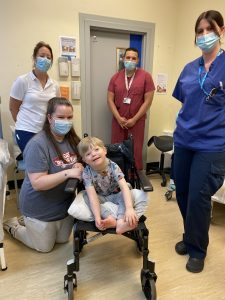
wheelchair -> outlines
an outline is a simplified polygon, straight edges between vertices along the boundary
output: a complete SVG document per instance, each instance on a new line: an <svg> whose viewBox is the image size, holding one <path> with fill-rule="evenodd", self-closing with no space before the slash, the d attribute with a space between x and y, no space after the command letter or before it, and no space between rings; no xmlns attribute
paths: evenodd
<svg viewBox="0 0 225 300"><path fill-rule="evenodd" d="M116 234L116 230L112 228L101 231L95 226L95 222L88 222L75 219L73 230L73 258L67 261L67 272L64 278L64 290L68 295L69 300L75 299L74 291L77 287L77 273L79 270L79 256L84 246L90 242L101 236L108 234ZM129 138L121 143L115 144L105 145L107 149L107 157L109 158L118 164L124 173L126 181L134 188L141 189L146 192L149 192L153 190L152 186L144 172L136 169L133 154L133 144L132 135ZM155 284L157 277L155 270L155 263L148 259L149 250L148 247L148 238L149 232L145 224L146 217L144 215L139 218L138 226L134 229L121 234L124 236L135 241L137 248L143 257L143 265L140 273L141 285L143 291L146 299L152 300L156 300L156 288ZM78 184L78 180L74 179L70 179L67 184L65 191L71 193L75 192L76 186ZM88 238L87 232L95 232L97 235Z"/></svg>

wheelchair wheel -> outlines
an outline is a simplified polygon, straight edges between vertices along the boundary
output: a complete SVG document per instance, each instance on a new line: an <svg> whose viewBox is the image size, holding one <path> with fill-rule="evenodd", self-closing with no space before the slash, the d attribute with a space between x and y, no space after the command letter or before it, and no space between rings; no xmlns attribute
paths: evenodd
<svg viewBox="0 0 225 300"><path fill-rule="evenodd" d="M73 281L69 280L71 281L68 281L68 300L73 300L74 298L74 292L73 294L74 289L74 285Z"/></svg>
<svg viewBox="0 0 225 300"><path fill-rule="evenodd" d="M167 201L171 200L172 199L172 195L173 191L168 191L165 193L165 197Z"/></svg>
<svg viewBox="0 0 225 300"><path fill-rule="evenodd" d="M166 182L161 182L161 186L164 187L166 186Z"/></svg>
<svg viewBox="0 0 225 300"><path fill-rule="evenodd" d="M167 182L167 180L165 174L162 174L162 179L161 186L164 187L166 186Z"/></svg>
<svg viewBox="0 0 225 300"><path fill-rule="evenodd" d="M142 290L147 300L156 300L157 296L156 289L155 281L153 277L149 276L149 274L142 271L141 274L141 276Z"/></svg>
<svg viewBox="0 0 225 300"><path fill-rule="evenodd" d="M74 298L74 288L78 287L77 286L77 278L75 273L73 273L73 276L68 278L67 276L67 279L66 290L68 294L68 300L73 300Z"/></svg>

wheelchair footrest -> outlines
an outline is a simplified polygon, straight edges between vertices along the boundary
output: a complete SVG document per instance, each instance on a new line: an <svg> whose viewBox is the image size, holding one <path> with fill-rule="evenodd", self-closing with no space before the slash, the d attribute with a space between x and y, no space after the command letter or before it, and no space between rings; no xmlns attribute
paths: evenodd
<svg viewBox="0 0 225 300"><path fill-rule="evenodd" d="M101 232L100 232L96 234L95 235L88 238L87 238L86 242L87 240L87 243L89 243L101 237L102 235L103 237L103 233Z"/></svg>

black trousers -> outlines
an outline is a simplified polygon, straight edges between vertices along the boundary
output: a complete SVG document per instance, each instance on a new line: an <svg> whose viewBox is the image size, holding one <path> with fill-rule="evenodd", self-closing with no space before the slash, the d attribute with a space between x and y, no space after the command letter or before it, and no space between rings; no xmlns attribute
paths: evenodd
<svg viewBox="0 0 225 300"><path fill-rule="evenodd" d="M222 185L224 180L225 170L225 152L199 152L183 148L175 147L174 152L174 172L177 202L183 219L184 227L184 232L183 239L187 247L188 253L192 258L205 258L209 241L208 233L210 224L211 212L211 198Z"/></svg>

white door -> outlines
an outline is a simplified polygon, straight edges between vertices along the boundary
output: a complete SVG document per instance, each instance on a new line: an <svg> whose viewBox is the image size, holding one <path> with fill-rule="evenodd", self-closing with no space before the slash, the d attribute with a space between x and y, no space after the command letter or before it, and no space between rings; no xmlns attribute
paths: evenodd
<svg viewBox="0 0 225 300"><path fill-rule="evenodd" d="M107 105L107 90L110 79L115 72L116 74L116 47L125 48L125 49L129 47L129 34L125 33L117 33L95 30L91 30L90 35L90 48L91 92L91 125L92 135L100 138L106 143L110 143L111 139L111 125L112 115Z"/></svg>

